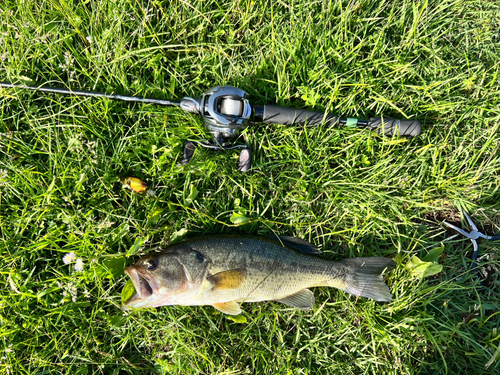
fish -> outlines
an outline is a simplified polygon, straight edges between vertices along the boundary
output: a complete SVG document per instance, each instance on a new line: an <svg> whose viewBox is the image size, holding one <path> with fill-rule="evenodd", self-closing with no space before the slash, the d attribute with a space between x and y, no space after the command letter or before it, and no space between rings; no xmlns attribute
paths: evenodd
<svg viewBox="0 0 500 375"><path fill-rule="evenodd" d="M394 260L383 257L369 257L351 258L340 261L333 261L320 258L321 251L309 242L296 237L284 236L269 237L252 235L233 235L227 234L195 237L169 246L160 252L154 252L146 255L134 264L124 270L132 282L136 292L122 305L123 310L174 305L189 306L210 305L225 314L238 315L242 312L240 304L248 302L276 301L289 306L305 310L313 308L315 300L311 287L333 287L358 297L364 297L387 303L392 300L391 292L381 276L384 272L396 269Z"/></svg>

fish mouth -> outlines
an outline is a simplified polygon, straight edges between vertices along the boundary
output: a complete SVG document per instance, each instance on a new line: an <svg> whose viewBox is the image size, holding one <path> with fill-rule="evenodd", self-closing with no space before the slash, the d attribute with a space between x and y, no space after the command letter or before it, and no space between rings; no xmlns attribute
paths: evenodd
<svg viewBox="0 0 500 375"><path fill-rule="evenodd" d="M136 268L132 266L126 268L124 272L130 277L132 281L136 291L136 293L125 302L125 306L135 305L140 299L142 301L147 299L152 296L157 288L156 284L150 279L140 274Z"/></svg>

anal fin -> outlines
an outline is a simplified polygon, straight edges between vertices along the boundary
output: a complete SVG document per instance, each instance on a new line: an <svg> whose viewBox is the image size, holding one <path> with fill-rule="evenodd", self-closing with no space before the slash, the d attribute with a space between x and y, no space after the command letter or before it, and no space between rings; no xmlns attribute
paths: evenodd
<svg viewBox="0 0 500 375"><path fill-rule="evenodd" d="M313 293L308 289L303 289L296 293L281 299L277 300L277 301L287 305L293 307L305 310L313 308L315 299Z"/></svg>
<svg viewBox="0 0 500 375"><path fill-rule="evenodd" d="M230 315L237 315L241 314L242 311L239 306L235 301L228 301L230 302L220 303L216 303L212 305L215 308L221 312Z"/></svg>

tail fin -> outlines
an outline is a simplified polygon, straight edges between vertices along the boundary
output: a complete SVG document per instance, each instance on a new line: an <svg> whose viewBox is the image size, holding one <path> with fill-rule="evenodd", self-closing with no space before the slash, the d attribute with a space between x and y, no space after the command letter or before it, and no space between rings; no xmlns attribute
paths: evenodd
<svg viewBox="0 0 500 375"><path fill-rule="evenodd" d="M344 259L341 264L349 268L349 272L347 278L347 287L341 290L354 295L365 297L380 301L389 302L393 300L389 289L385 283L381 275L385 271L390 271L396 268L396 263L391 259L380 257L363 257L359 258Z"/></svg>

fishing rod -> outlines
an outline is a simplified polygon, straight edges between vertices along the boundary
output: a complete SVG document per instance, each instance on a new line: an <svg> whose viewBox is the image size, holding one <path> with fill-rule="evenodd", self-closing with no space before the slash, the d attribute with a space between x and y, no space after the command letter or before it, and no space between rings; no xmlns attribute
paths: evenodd
<svg viewBox="0 0 500 375"><path fill-rule="evenodd" d="M254 106L249 104L247 92L231 86L217 86L205 92L200 99L185 97L178 101L120 95L45 86L30 86L5 82L0 82L0 87L26 89L42 92L87 97L98 97L129 102L142 103L177 107L187 112L202 116L206 128L213 136L213 140L203 141L189 141L184 145L182 164L186 165L191 159L194 153L196 145L216 150L229 150L241 148L239 160L238 170L244 172L251 168L251 151L247 145L234 145L240 131L247 127L252 122L258 122L287 125L295 124L313 126L323 124L330 126L341 125L356 128L363 128L390 136L396 135L403 136L417 136L421 130L421 123L416 120L401 120L390 118L377 118L373 117L367 120L340 117L331 114L302 109L297 109L273 105Z"/></svg>

